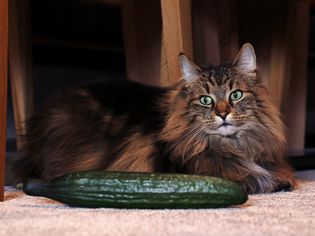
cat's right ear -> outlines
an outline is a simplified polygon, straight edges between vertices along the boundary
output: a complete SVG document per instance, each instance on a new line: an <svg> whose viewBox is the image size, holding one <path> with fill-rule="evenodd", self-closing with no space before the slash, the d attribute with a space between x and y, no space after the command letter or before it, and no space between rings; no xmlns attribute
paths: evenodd
<svg viewBox="0 0 315 236"><path fill-rule="evenodd" d="M256 61L256 57L254 49L252 45L248 43L245 43L242 47L238 54L234 60L234 61L232 64L236 69L239 73L244 74L255 74L256 66L257 68Z"/></svg>
<svg viewBox="0 0 315 236"><path fill-rule="evenodd" d="M183 53L180 53L179 56L179 63L182 75L182 79L189 83L194 81L195 79L199 77L201 70L190 58Z"/></svg>

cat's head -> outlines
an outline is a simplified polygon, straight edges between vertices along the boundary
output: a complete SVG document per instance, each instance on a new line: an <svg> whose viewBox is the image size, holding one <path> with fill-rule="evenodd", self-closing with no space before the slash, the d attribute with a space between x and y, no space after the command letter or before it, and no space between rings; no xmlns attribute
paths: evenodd
<svg viewBox="0 0 315 236"><path fill-rule="evenodd" d="M215 67L209 66L202 68L198 66L184 54L179 55L179 62L182 73L182 79L180 85L180 96L185 104L182 110L186 110L187 119L195 126L200 126L209 134L215 134L225 136L230 136L235 134L242 129L246 128L250 123L257 122L257 112L262 104L262 98L259 93L261 89L261 81L256 70L256 57L253 47L249 44L245 44L236 57L233 63Z"/></svg>
<svg viewBox="0 0 315 236"><path fill-rule="evenodd" d="M181 149L180 153L186 150L185 146L196 147L190 152L197 153L204 149L209 143L217 140L226 142L235 141L253 155L257 152L264 150L265 145L273 145L273 143L279 143L277 149L284 150L285 144L284 126L280 118L279 111L271 101L270 97L257 71L256 60L256 56L253 47L249 44L244 44L232 63L215 67L213 66L200 67L183 54L179 56L179 62L182 73L182 77L180 81L169 94L168 113L168 117L162 133L162 138L166 141L176 143L177 149Z"/></svg>

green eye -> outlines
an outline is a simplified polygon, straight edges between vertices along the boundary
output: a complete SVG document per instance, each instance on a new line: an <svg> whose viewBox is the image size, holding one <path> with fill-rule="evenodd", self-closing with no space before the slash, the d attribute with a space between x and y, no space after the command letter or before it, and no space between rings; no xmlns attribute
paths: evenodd
<svg viewBox="0 0 315 236"><path fill-rule="evenodd" d="M201 96L199 100L202 105L208 106L212 104L213 103L213 99L209 96Z"/></svg>
<svg viewBox="0 0 315 236"><path fill-rule="evenodd" d="M233 101L237 101L241 99L243 95L243 92L239 90L237 90L233 92L230 94L230 99Z"/></svg>

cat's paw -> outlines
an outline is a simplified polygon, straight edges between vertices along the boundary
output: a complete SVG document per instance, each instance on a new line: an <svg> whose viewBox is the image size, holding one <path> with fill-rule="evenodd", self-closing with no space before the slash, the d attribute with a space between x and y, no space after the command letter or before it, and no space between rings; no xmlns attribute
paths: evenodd
<svg viewBox="0 0 315 236"><path fill-rule="evenodd" d="M283 183L279 183L276 187L274 191L276 192L281 191L292 191L294 188L294 184L293 184L289 182L281 182Z"/></svg>

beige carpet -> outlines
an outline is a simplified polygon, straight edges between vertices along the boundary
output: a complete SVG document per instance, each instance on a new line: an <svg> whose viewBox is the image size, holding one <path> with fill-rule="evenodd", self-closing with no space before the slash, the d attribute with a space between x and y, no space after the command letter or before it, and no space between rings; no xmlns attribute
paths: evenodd
<svg viewBox="0 0 315 236"><path fill-rule="evenodd" d="M27 196L11 188L6 187L5 202L0 203L0 235L7 236L26 235L39 236L59 235L57 236L72 235L78 236L83 235L143 235L147 236L156 235L178 235L182 236L189 235L212 235L219 236L230 235L253 236L258 235L297 236L315 235L315 171L298 172L299 177L305 179L299 181L300 185L298 189L292 192L283 192L261 195L252 195L244 206L221 209L189 210L145 210L91 209L71 208L53 201L43 198Z"/></svg>

